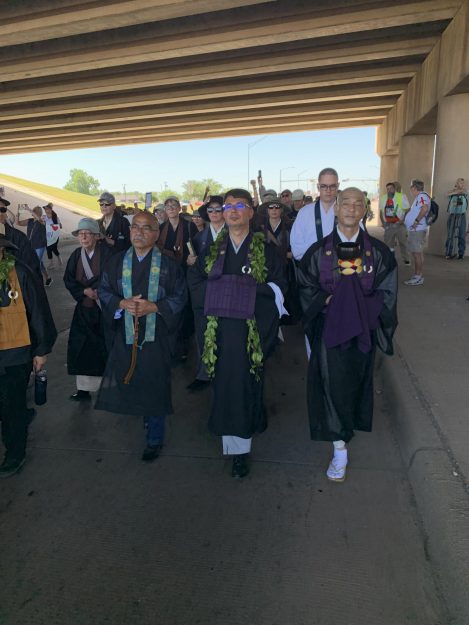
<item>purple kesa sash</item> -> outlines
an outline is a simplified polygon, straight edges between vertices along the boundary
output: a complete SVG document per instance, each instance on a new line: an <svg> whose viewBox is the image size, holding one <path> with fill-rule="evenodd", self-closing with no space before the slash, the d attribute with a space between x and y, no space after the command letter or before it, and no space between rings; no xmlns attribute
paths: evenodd
<svg viewBox="0 0 469 625"><path fill-rule="evenodd" d="M226 235L220 245L218 256L208 276L204 308L204 315L238 319L254 319L257 283L250 273L251 269L248 256L242 275L232 274L223 274L224 262L230 235ZM252 234L248 234L248 247L252 238Z"/></svg>
<svg viewBox="0 0 469 625"><path fill-rule="evenodd" d="M357 339L358 347L363 353L370 352L372 345L371 334L379 325L379 316L383 307L383 294L373 290L373 284L376 273L373 264L373 258L371 242L367 233L363 231L364 251L361 255L363 259L363 272L360 276L356 273L349 275L339 275L339 271L333 267L336 257L332 252L333 233L327 237L321 262L320 273L320 283L322 288L333 296L325 310L326 315L323 336L324 341L327 348L339 347L348 348L353 337Z"/></svg>

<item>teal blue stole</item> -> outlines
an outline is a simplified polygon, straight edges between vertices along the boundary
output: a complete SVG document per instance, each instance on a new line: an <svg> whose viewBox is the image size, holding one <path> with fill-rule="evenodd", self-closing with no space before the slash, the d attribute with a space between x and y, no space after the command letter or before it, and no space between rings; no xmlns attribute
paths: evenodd
<svg viewBox="0 0 469 625"><path fill-rule="evenodd" d="M154 247L152 251L148 290L148 295L147 299L152 302L156 302L159 286L161 262L161 253L158 248ZM132 264L134 248L130 247L124 257L123 263L122 280L123 294L125 299L133 297L132 288ZM146 327L144 340L139 347L141 348L145 342L154 342L155 338L156 322L156 313L151 313L146 316ZM132 345L134 341L134 317L125 309L125 324L126 344Z"/></svg>

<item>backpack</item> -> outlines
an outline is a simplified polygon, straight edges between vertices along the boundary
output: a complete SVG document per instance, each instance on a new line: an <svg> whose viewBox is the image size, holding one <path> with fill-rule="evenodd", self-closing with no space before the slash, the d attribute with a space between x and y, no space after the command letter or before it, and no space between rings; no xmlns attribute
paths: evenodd
<svg viewBox="0 0 469 625"><path fill-rule="evenodd" d="M430 207L425 217L426 224L429 226L434 224L438 218L439 210L439 206L434 199L429 196L428 196L430 200Z"/></svg>

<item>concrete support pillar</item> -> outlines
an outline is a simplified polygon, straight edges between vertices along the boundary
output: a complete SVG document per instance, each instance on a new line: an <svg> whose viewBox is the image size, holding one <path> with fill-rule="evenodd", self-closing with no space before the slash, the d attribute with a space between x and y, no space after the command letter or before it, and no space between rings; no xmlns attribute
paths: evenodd
<svg viewBox="0 0 469 625"><path fill-rule="evenodd" d="M410 199L410 193L409 188L411 179L419 179L423 181L425 185L425 190L430 191L433 167L434 147L434 143L435 139L434 135L410 135L401 137L399 150L398 179L402 186L402 190Z"/></svg>
<svg viewBox="0 0 469 625"><path fill-rule="evenodd" d="M429 243L429 251L433 253L443 255L446 236L447 207L448 201L447 191L452 189L457 178L462 177L469 181L469 125L467 121L469 117L469 93L447 96L439 102L438 109L437 132L433 189L434 196L440 207L439 220L430 228Z"/></svg>
<svg viewBox="0 0 469 625"><path fill-rule="evenodd" d="M385 186L387 182L394 181L398 180L398 155L385 155L381 157L380 172L379 187L379 191L380 195L385 193Z"/></svg>

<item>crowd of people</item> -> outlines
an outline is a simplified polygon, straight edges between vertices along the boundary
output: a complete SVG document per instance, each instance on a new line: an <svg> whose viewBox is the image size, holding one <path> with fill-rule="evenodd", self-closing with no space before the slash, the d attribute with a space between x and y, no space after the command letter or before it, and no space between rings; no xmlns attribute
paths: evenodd
<svg viewBox="0 0 469 625"><path fill-rule="evenodd" d="M194 378L186 390L192 393L211 387L212 398L208 422L209 430L221 439L223 454L232 456L232 476L241 479L249 473L252 437L268 427L262 392L267 359L283 340L282 325L303 324L308 361L305 395L312 439L332 442L332 457L326 472L329 480L342 482L346 476L349 443L356 430L371 431L373 407L373 365L376 348L392 355L392 338L396 327L397 267L394 248L399 244L404 264L413 261L415 273L407 285L423 285L423 250L431 201L419 180L411 181L412 205L395 181L388 184L380 203L380 217L384 230L384 243L368 234L366 222L371 210L365 193L354 186L340 191L337 171L326 167L319 174L315 201L300 189L280 191L264 188L261 178L251 182L253 192L238 188L209 197L194 215L183 214L177 197L168 197L152 211L139 211L129 219L121 213L112 194L104 191L98 200L102 215L101 219L81 218L73 232L78 244L65 266L64 284L76 303L70 328L67 355L68 374L76 376L76 390L69 399L89 403L96 392L95 409L142 417L146 431L142 460L149 463L159 457L164 442L166 419L172 413L171 380L173 367L186 359L192 344L197 354ZM42 369L57 335L44 288L52 281L42 261L46 250L61 263L58 247L59 220L51 204L33 209L31 216L18 222L27 227L26 235L12 225L8 199L0 199L0 411L5 458L0 467L0 477L12 476L24 465L30 409L26 407L26 392L30 373ZM448 239L464 231L468 196L461 178L450 195ZM447 246L447 258L453 258L452 248ZM462 243L457 252L464 257Z"/></svg>

